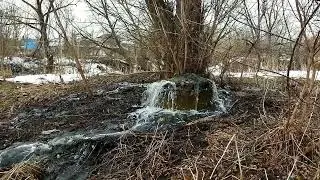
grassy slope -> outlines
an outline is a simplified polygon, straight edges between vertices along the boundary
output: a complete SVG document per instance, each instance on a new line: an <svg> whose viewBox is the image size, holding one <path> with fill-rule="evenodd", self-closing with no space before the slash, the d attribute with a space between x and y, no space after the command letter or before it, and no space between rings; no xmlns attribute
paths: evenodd
<svg viewBox="0 0 320 180"><path fill-rule="evenodd" d="M40 103L48 103L53 100L64 94L81 90L80 86L75 84L71 85L60 85L56 84L40 85L35 85L17 84L9 82L0 81L0 114L2 115L0 120L6 119L4 118L15 112L15 110L23 106L27 106L31 104Z"/></svg>

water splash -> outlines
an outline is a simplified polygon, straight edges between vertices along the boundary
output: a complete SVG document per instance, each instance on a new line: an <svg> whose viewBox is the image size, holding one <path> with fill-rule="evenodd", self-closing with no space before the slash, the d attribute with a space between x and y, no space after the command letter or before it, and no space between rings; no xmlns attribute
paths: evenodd
<svg viewBox="0 0 320 180"><path fill-rule="evenodd" d="M218 110L222 111L223 113L227 113L227 109L225 105L225 101L224 99L219 97L220 94L217 87L216 86L216 85L213 81L212 86L213 95L212 98L212 103L216 105Z"/></svg>
<svg viewBox="0 0 320 180"><path fill-rule="evenodd" d="M132 128L132 130L140 130L144 128L149 130L153 128L159 128L159 126L175 125L189 121L193 119L199 118L207 116L216 115L222 114L227 112L227 108L225 106L224 99L219 98L219 93L216 86L213 81L212 86L213 96L208 98L212 98L211 102L216 108L211 110L210 109L199 111L197 106L198 106L199 97L200 91L200 86L197 82L194 87L195 99L196 101L194 109L190 110L177 110L175 106L176 106L177 94L177 85L171 81L163 80L161 81L152 83L148 85L142 99L142 106L144 107L137 110L129 115L131 118L135 119L136 123Z"/></svg>
<svg viewBox="0 0 320 180"><path fill-rule="evenodd" d="M150 123L154 119L156 115L163 114L173 114L176 112L174 111L176 96L176 84L171 81L163 80L161 81L152 83L148 85L146 90L143 94L142 100L142 104L143 108L137 110L129 115L132 118L136 120L136 121L135 125L131 128L134 130L140 129L142 125L143 126ZM162 108L164 107L168 107L168 109Z"/></svg>
<svg viewBox="0 0 320 180"><path fill-rule="evenodd" d="M49 145L37 142L37 143L17 144L6 149L0 151L0 168L2 167L6 167L16 163L18 163L22 161L28 161L34 153L35 154L40 154L51 150L51 148Z"/></svg>
<svg viewBox="0 0 320 180"><path fill-rule="evenodd" d="M142 105L146 107L156 107L160 108L164 105L169 105L170 109L174 109L175 105L176 93L176 85L175 83L170 81L163 80L161 81L152 83L147 86L147 90L144 92Z"/></svg>

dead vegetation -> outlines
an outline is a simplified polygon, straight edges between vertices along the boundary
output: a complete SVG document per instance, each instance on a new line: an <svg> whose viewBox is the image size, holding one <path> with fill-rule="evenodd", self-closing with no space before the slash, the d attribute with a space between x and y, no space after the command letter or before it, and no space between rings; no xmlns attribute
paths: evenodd
<svg viewBox="0 0 320 180"><path fill-rule="evenodd" d="M158 132L150 134L132 134L121 138L115 147L101 147L94 161L91 179L183 179L187 180L210 179L285 179L292 179L296 180L320 178L320 145L319 141L320 137L319 129L320 111L317 96L312 96L313 102L308 111L308 117L297 117L287 128L286 124L295 103L293 100L289 105L286 93L278 90L273 90L253 88L246 90L244 86L252 87L252 81L242 85L242 90L235 88L234 97L234 103L229 116L201 119L178 129L173 132ZM96 81L102 83L121 82L125 81L142 83L157 80L159 76L146 73L127 76L118 75L102 77ZM92 86L96 80L91 80Z"/></svg>
<svg viewBox="0 0 320 180"><path fill-rule="evenodd" d="M9 82L0 81L0 115L1 113L0 121L9 117L13 114L16 109L33 104L37 103L46 102L48 103L62 95L67 93L74 92L78 92L83 89L78 85L52 84L39 85L17 84Z"/></svg>
<svg viewBox="0 0 320 180"><path fill-rule="evenodd" d="M13 83L0 80L0 122L3 121L9 117L14 113L16 109L30 105L35 104L46 104L52 102L58 98L68 94L80 92L85 92L85 87L81 84L77 83L63 84L44 84L40 85L20 84ZM93 77L89 79L90 86L94 87L103 84L107 85L107 84L123 82L136 83L146 83L155 81L160 79L161 72L142 72L144 73L139 73L123 75L112 74L107 76L101 76Z"/></svg>
<svg viewBox="0 0 320 180"><path fill-rule="evenodd" d="M210 179L279 179L292 179L296 180L309 179L320 179L319 162L320 158L319 127L319 113L314 113L308 120L287 129L285 125L289 114L289 107L284 96L280 93L257 91L251 91L236 95L237 102L234 106L230 116L217 118L209 118L201 119L185 126L173 132L160 132L152 134L138 134L121 138L116 148L109 151L101 151L97 167L92 173L91 179L181 179L187 180ZM315 106L313 112L319 112L319 107Z"/></svg>
<svg viewBox="0 0 320 180"><path fill-rule="evenodd" d="M23 163L16 164L12 167L8 169L5 169L1 170L0 168L0 180L37 180L42 179L43 175L43 170L38 165L27 162L21 162Z"/></svg>

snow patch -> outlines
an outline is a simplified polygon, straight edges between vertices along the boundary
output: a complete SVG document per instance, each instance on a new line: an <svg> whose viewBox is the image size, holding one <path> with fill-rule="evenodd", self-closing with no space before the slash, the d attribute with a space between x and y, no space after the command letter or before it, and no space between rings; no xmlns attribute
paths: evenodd
<svg viewBox="0 0 320 180"><path fill-rule="evenodd" d="M31 69L33 68L35 69L40 67L40 61L38 60L34 60L26 59L19 57L5 57L3 61L3 64L12 65L21 65L21 67L23 67L27 69Z"/></svg>
<svg viewBox="0 0 320 180"><path fill-rule="evenodd" d="M60 75L52 74L40 74L36 75L31 75L17 76L13 78L7 78L6 81L8 81L18 83L23 83L38 84L57 83L68 83L81 80L81 78L80 74L64 74ZM89 76L89 74L85 75L88 76Z"/></svg>
<svg viewBox="0 0 320 180"><path fill-rule="evenodd" d="M17 76L10 78L4 80L17 83L44 84L51 83L68 83L82 80L81 76L78 72L75 61L73 59L63 58L55 59L55 74L42 74L41 71L34 71L39 68L44 66L46 59L39 60L17 57L7 57L1 62L10 66L12 70L13 74L17 75ZM116 71L106 65L101 63L97 63L92 60L80 60L81 65L85 75L87 77L98 75L104 75L110 73L122 74L122 72ZM0 77L0 81L5 79L2 77Z"/></svg>
<svg viewBox="0 0 320 180"><path fill-rule="evenodd" d="M262 71L260 72L242 72L244 73L238 72L229 72L228 75L232 77L241 78L239 77L253 78L257 76L267 78L274 78L278 77L285 76L287 75L287 71L275 71L275 73L271 72ZM301 78L306 78L307 76L307 71L303 70L291 70L289 75L291 79L292 78L298 79ZM208 68L208 70L212 75L216 76L220 75L221 71L221 70L218 65L217 66L213 66ZM317 80L320 80L320 75L319 71L316 71L316 75L315 79ZM313 72L311 70L310 75L311 78Z"/></svg>
<svg viewBox="0 0 320 180"><path fill-rule="evenodd" d="M287 75L287 71L279 71L275 73L269 72L257 72L259 73L253 72L246 72L242 73L242 77L246 77L251 78L255 77L256 75L260 77L269 78L274 78L278 77L285 76ZM307 71L297 70L293 70L295 71L290 71L290 75L289 73L290 78L300 79L301 78L306 78L307 76ZM235 77L241 77L241 73L229 73L230 76ZM320 74L318 73L319 71L316 72L316 76L315 78L316 80L320 80ZM310 76L311 78L312 73L311 71Z"/></svg>

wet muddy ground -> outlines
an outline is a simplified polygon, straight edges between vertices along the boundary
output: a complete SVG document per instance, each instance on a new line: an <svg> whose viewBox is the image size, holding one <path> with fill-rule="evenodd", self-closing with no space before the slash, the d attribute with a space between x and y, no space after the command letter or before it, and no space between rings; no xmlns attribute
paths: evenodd
<svg viewBox="0 0 320 180"><path fill-rule="evenodd" d="M23 107L17 110L10 116L0 122L0 150L5 149L14 144L20 142L48 142L56 137L66 134L78 133L78 134L91 132L94 134L99 134L99 132L119 132L128 130L135 122L127 116L142 106L141 103L142 95L146 87L140 83L114 82L116 83L101 84L94 87L94 96L90 97L84 92L67 94L57 99L49 101L46 100ZM115 172L113 168L108 166L114 164L111 160L115 157L119 156L119 151L126 152L132 145L137 147L144 146L144 142L149 142L149 138L143 134L138 134L126 137L112 141L101 140L75 144L66 148L55 146L54 152L48 157L44 166L48 179L66 178L69 179L76 177L81 179L81 171L83 175L82 179L86 179L88 175L97 179L120 178L129 177L120 170L127 167L122 166L118 166L120 172ZM231 91L232 101L228 114L205 123L200 123L196 126L192 127L192 131L184 126L179 128L170 138L180 144L171 149L176 158L174 164L181 163L186 156L186 152L195 153L199 150L207 147L208 144L205 138L207 131L212 131L216 128L222 126L228 126L231 124L247 124L249 126L264 113L270 116L277 116L282 113L283 107L286 100L282 94L276 91L269 91L265 99L263 90L249 88L235 91ZM133 149L128 155L144 156L147 152L137 149ZM124 165L132 160L125 158L118 162ZM107 174L120 173L121 176L110 176ZM192 145L189 147L181 146L189 143L189 139ZM128 146L128 149L121 149ZM120 154L121 157L126 155ZM185 152L181 152L184 148ZM59 161L62 157L63 161Z"/></svg>
<svg viewBox="0 0 320 180"><path fill-rule="evenodd" d="M3 149L11 145L15 142L31 142L48 139L59 134L76 131L105 130L107 129L117 131L125 130L127 124L131 122L127 121L128 114L139 108L142 94L145 88L144 85L124 83L116 83L108 85L102 85L96 88L93 97L88 97L88 93L80 93L67 95L49 104L42 102L20 109L11 116L11 120L4 122L0 124L1 129L0 134L0 149Z"/></svg>
<svg viewBox="0 0 320 180"><path fill-rule="evenodd" d="M280 91L270 91L267 93L259 89L253 89L249 88L235 91L232 91L232 104L229 110L229 114L217 117L200 118L184 126L181 126L172 132L161 132L154 134L136 134L135 136L123 137L110 148L110 146L99 146L100 152L97 157L91 160L95 162L95 166L90 173L91 179L139 179L142 177L146 179L176 180L181 179L209 179L210 174L232 135L238 133L246 138L247 142L254 141L254 138L259 137L263 134L268 131L268 126L272 126L279 123L278 119L273 117L278 117L284 114L286 98ZM213 179L222 179L228 176L240 174L237 170L237 164L233 158L229 162L227 158L221 161L228 161L228 163L219 167L217 171L221 172L220 177ZM251 179L263 179L265 175L258 170L249 172ZM264 167L266 166L258 160L248 158L243 164L248 166L254 164ZM255 147L253 142L248 148ZM270 176L276 174L270 172ZM231 149L230 152L235 152Z"/></svg>

